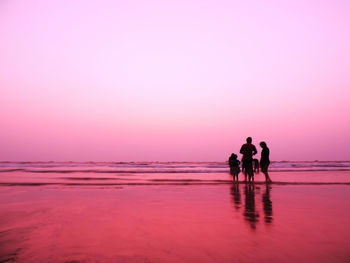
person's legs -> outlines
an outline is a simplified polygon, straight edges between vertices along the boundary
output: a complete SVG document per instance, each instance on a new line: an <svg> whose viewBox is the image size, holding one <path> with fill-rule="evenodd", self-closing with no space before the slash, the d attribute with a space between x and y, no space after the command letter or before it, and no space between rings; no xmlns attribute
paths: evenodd
<svg viewBox="0 0 350 263"><path fill-rule="evenodd" d="M270 178L268 173L268 169L269 163L263 163L265 164L261 164L261 170L264 174L265 176L266 182L272 182Z"/></svg>
<svg viewBox="0 0 350 263"><path fill-rule="evenodd" d="M259 172L259 160L257 159L253 159L253 171L257 173Z"/></svg>
<svg viewBox="0 0 350 263"><path fill-rule="evenodd" d="M245 161L246 160L242 159L242 173L243 173L245 177L245 181L247 181L247 174L245 165Z"/></svg>
<svg viewBox="0 0 350 263"><path fill-rule="evenodd" d="M265 172L263 172L265 176L266 182L272 182L267 171Z"/></svg>
<svg viewBox="0 0 350 263"><path fill-rule="evenodd" d="M247 175L248 173L249 182L253 181L254 180L253 175L254 177L253 170L253 160L251 159L247 159L249 160L245 160L245 170Z"/></svg>
<svg viewBox="0 0 350 263"><path fill-rule="evenodd" d="M240 168L238 167L236 167L235 173L236 175L236 179L238 183L239 178L238 177L240 172Z"/></svg>
<svg viewBox="0 0 350 263"><path fill-rule="evenodd" d="M250 171L253 169L252 164L252 159L243 159L243 165L242 165L244 168L245 181L247 181L247 175L248 177L249 182L251 180L250 175Z"/></svg>
<svg viewBox="0 0 350 263"><path fill-rule="evenodd" d="M252 167L248 169L247 170L249 178L249 182L253 182L254 180L254 176L253 167Z"/></svg>
<svg viewBox="0 0 350 263"><path fill-rule="evenodd" d="M255 171L251 170L251 174L252 182L254 182L254 172Z"/></svg>

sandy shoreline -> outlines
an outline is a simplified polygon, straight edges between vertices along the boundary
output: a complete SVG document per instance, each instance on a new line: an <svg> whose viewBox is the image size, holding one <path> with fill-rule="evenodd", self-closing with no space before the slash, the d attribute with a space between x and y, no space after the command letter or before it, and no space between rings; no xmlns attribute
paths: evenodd
<svg viewBox="0 0 350 263"><path fill-rule="evenodd" d="M0 262L14 261L20 262L236 262L346 262L350 259L349 228L350 214L346 209L350 204L350 185L287 185L273 184L268 186L264 184L251 185L247 184L189 185L127 185L116 187L48 185L27 187L21 186L0 186Z"/></svg>
<svg viewBox="0 0 350 263"><path fill-rule="evenodd" d="M223 184L232 184L232 177L227 173L209 173L205 174L191 173L156 173L152 174L148 173L133 173L115 174L83 173L83 172L71 174L59 173L29 173L21 171L6 173L0 173L0 186L67 186L78 186L114 187L131 185L200 185ZM306 172L275 172L270 174L274 184L283 185L296 185L311 184L320 185L327 184L331 185L338 184L350 184L350 172L346 171L308 171ZM255 184L263 184L266 180L262 173L255 174ZM244 185L244 176L240 172L239 179L239 183Z"/></svg>

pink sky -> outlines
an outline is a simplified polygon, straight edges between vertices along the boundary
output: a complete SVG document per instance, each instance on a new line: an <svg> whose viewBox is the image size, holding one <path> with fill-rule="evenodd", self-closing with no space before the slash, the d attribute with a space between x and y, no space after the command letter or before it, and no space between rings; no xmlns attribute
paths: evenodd
<svg viewBox="0 0 350 263"><path fill-rule="evenodd" d="M18 1L0 1L0 125L0 161L35 161L39 160L76 161L224 161L231 152L237 152L247 136L252 136L255 144L264 139L271 149L271 160L350 160L350 102L350 2L337 0L293 1L133 1L82 1L40 0Z"/></svg>

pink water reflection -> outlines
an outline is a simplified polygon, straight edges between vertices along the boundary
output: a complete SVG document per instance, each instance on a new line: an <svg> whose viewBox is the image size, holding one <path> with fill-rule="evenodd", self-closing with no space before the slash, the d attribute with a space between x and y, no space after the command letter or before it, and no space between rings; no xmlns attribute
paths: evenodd
<svg viewBox="0 0 350 263"><path fill-rule="evenodd" d="M283 186L247 185L241 185L137 186L128 186L124 188L107 189L86 187L0 187L0 209L1 213L0 226L0 261L15 260L19 262L228 262L234 261L249 262L345 262L350 258L348 238L350 231L347 225L350 219L350 214L346 209L350 204L349 185L317 186Z"/></svg>

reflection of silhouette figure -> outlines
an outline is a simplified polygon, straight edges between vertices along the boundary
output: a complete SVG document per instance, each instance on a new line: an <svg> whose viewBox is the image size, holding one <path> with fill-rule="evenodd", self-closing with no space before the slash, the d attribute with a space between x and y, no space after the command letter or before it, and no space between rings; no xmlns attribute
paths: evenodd
<svg viewBox="0 0 350 263"><path fill-rule="evenodd" d="M272 215L272 202L270 198L270 193L271 187L268 185L266 185L266 189L265 192L262 197L263 207L264 211L265 221L267 223L271 223L273 218Z"/></svg>
<svg viewBox="0 0 350 263"><path fill-rule="evenodd" d="M261 170L264 174L265 176L266 182L271 182L271 180L268 173L268 168L270 163L269 156L270 152L268 147L267 146L265 142L260 142L260 145L262 148L260 163Z"/></svg>
<svg viewBox="0 0 350 263"><path fill-rule="evenodd" d="M239 189L239 184L233 184L231 188L231 192L233 199L234 207L238 210L241 206L241 195Z"/></svg>
<svg viewBox="0 0 350 263"><path fill-rule="evenodd" d="M245 185L234 183L231 187L232 204L238 212L241 208L242 204L242 200L241 193L243 191L242 187L244 187L244 198L245 196L244 205L243 216L245 220L254 231L259 221L259 213L256 208L255 201L255 194L260 195L260 188L256 188L254 184L245 183ZM264 220L267 225L271 224L273 220L273 214L272 203L271 199L270 194L272 187L267 183L264 193L262 195L262 201L264 216Z"/></svg>
<svg viewBox="0 0 350 263"><path fill-rule="evenodd" d="M241 161L237 160L237 155L233 153L232 153L230 157L229 158L230 173L233 177L233 181L237 180L238 182L238 175L240 171L240 166L239 168L240 162Z"/></svg>
<svg viewBox="0 0 350 263"><path fill-rule="evenodd" d="M249 222L252 229L254 229L256 228L256 224L258 221L259 214L256 212L255 207L255 189L254 185L248 184L249 185L245 185L245 209L244 213L245 219Z"/></svg>
<svg viewBox="0 0 350 263"><path fill-rule="evenodd" d="M256 148L252 143L252 138L250 137L249 136L246 140L247 143L242 145L241 150L240 148L240 153L243 154L242 161L242 168L244 169L245 179L246 180L248 173L249 179L249 181L254 181L253 164L253 154L254 156L257 152Z"/></svg>

